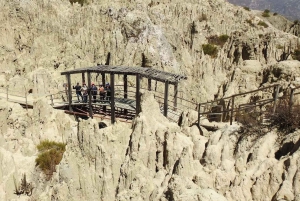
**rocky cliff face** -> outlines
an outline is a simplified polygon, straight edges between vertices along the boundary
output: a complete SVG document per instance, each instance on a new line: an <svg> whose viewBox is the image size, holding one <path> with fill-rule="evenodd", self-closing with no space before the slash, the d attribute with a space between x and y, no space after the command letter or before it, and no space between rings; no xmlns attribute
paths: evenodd
<svg viewBox="0 0 300 201"><path fill-rule="evenodd" d="M116 2L92 2L81 7L78 3L72 5L67 1L20 1L14 0L9 2L1 0L1 46L0 53L1 85L14 87L23 82L27 89L34 88L36 93L46 94L61 86L65 79L58 74L64 70L106 63L108 52L111 56L110 65L135 66L142 66L142 52L147 59L147 65L159 69L187 75L189 80L180 87L185 96L191 97L198 101L213 99L223 85L229 83L234 69L242 64L244 60L257 60L264 66L276 62L275 53L278 47L288 43L296 44L297 38L279 31L271 25L266 28L260 26L259 22L264 20L245 10L222 1L191 1L183 3L179 1L141 1L130 2L126 1ZM214 58L203 54L202 45L209 42L209 38L223 34L230 36L225 46L218 46L218 55ZM80 77L75 77L73 83L80 81ZM92 79L97 82L96 76Z"/></svg>
<svg viewBox="0 0 300 201"><path fill-rule="evenodd" d="M299 200L298 183L299 131L282 137L272 130L255 133L241 134L239 125L228 126L216 132L209 132L195 125L197 115L186 110L181 126L172 123L162 116L152 94L143 94L142 111L132 124L118 122L114 125L99 130L98 121L89 119L76 121L73 117L51 108L42 98L35 103L33 110L25 110L17 105L1 100L0 109L0 200L185 200ZM299 62L289 61L277 63L275 56L283 51L277 46L291 43L295 44L298 39L292 35L279 31L270 24L265 28L258 24L263 20L250 12L219 0L206 0L182 2L178 1L141 1L95 2L82 6L63 1L0 0L0 35L0 85L18 89L24 83L26 89L33 88L36 96L42 96L58 89L66 81L59 73L65 70L105 63L110 52L110 65L141 66L142 53L146 56L148 65L158 69L188 75L188 80L179 87L187 98L202 101L255 89L264 84L283 82L287 84L296 84L299 80ZM67 149L51 180L47 181L44 174L34 165L37 154L36 145L43 139L48 139L67 143ZM223 46L218 46L218 53L215 58L204 54L202 45L211 42L211 38L225 34L230 37ZM34 186L33 195L29 197L22 195L18 197L14 192L14 177L18 183L24 173ZM80 81L81 77L73 77L73 83ZM93 80L98 81L95 74Z"/></svg>
<svg viewBox="0 0 300 201"><path fill-rule="evenodd" d="M1 120L1 132L2 136L0 152L1 166L0 172L1 180L0 190L1 200L150 200L278 200L299 200L298 184L299 176L299 135L298 131L283 137L278 135L275 130L267 130L257 133L246 133L240 134L240 125L227 126L216 132L208 132L202 126L200 131L193 123L195 119L193 113L186 114L181 127L168 121L160 112L158 105L154 100L153 95L147 93L142 95L142 111L132 124L118 122L113 126L109 126L100 130L96 120L82 120L78 123L62 112L51 109L45 110L48 105L41 100L36 104L37 108L31 113L15 105L2 101ZM35 159L37 155L36 145L42 139L50 139L67 142L67 149L51 180L47 181L44 174L35 166ZM13 194L14 190L13 177L18 181L25 172L28 181L32 182L34 189L31 197L24 195L18 196ZM24 114L21 119L20 113Z"/></svg>

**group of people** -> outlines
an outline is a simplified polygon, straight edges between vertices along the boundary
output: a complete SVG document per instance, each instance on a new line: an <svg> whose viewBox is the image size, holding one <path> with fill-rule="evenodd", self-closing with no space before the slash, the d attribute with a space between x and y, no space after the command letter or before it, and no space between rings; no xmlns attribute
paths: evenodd
<svg viewBox="0 0 300 201"><path fill-rule="evenodd" d="M93 103L97 101L97 95L99 94L100 98L100 101L106 100L110 100L111 92L110 84L108 83L106 83L105 88L103 85L99 85L99 89L93 82L90 88L87 87L85 83L84 82L82 88L78 82L77 85L72 88L76 90L76 95L79 102L83 102L86 103L88 99L88 95L91 93L93 99ZM99 90L99 93L98 92Z"/></svg>

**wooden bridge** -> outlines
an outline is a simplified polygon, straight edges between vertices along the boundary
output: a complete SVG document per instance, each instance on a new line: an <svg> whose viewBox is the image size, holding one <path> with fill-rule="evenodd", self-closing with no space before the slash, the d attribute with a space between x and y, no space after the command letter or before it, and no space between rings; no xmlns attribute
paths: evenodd
<svg viewBox="0 0 300 201"><path fill-rule="evenodd" d="M181 92L177 89L180 81L186 79L186 77L149 68L131 67L120 67L104 66L100 65L95 67L77 69L60 73L66 76L67 80L67 84L65 88L57 93L45 95L47 98L48 104L57 109L63 109L67 113L81 116L92 117L109 118L113 124L117 118L121 121L128 121L134 118L140 111L140 90L148 90L153 92L155 98L159 104L161 111L166 117L175 122L178 122L183 111L192 110L198 112L198 122L199 126L204 115L211 121L230 122L230 124L238 119L243 112L252 113L258 113L260 117L260 122L264 121L264 114L267 107L272 109L275 114L276 108L280 99L288 97L289 101L289 107L293 108L293 97L300 93L296 91L300 87L294 88L290 88L290 91L286 93L284 97L279 97L280 85L267 86L259 89L208 102L198 103L184 99ZM101 76L101 83L104 87L107 80L105 75L108 74L111 88L111 96L109 99L100 99L99 94L94 101L90 92L87 103L78 102L75 92L72 88L71 74L81 74L82 83L85 83L87 74L88 88L91 88L91 72ZM9 90L9 88L0 88L0 99L4 99L8 101L18 103L27 108L32 108L35 98L25 90L21 93L18 91ZM115 85L115 75L123 75L123 85ZM135 79L135 86L128 86L128 76L133 76ZM157 90L157 82L164 83L163 92ZM142 78L147 78L147 88L142 88L141 83ZM239 100L248 95L250 101L241 103ZM174 85L174 91L170 93L170 85ZM153 88L153 82L155 82L155 87Z"/></svg>

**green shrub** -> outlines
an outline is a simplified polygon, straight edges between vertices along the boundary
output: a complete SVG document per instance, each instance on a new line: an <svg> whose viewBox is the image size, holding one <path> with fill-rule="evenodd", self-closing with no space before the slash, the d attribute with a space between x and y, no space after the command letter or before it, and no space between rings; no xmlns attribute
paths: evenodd
<svg viewBox="0 0 300 201"><path fill-rule="evenodd" d="M207 38L209 43L215 45L223 46L227 41L229 37L228 35L222 34L224 35L216 36L217 35L211 36Z"/></svg>
<svg viewBox="0 0 300 201"><path fill-rule="evenodd" d="M246 21L251 27L255 27L255 26L252 21L251 19L247 19Z"/></svg>
<svg viewBox="0 0 300 201"><path fill-rule="evenodd" d="M207 55L209 55L214 58L216 57L218 52L217 47L211 44L203 44L202 46L204 54Z"/></svg>
<svg viewBox="0 0 300 201"><path fill-rule="evenodd" d="M245 10L250 11L250 8L248 7L243 7Z"/></svg>
<svg viewBox="0 0 300 201"><path fill-rule="evenodd" d="M266 22L261 21L257 24L266 28L268 27L268 24L264 23Z"/></svg>
<svg viewBox="0 0 300 201"><path fill-rule="evenodd" d="M263 17L270 17L270 10L267 9L265 10L264 11L262 14Z"/></svg>
<svg viewBox="0 0 300 201"><path fill-rule="evenodd" d="M275 12L274 14L273 12L273 16L275 16L279 14Z"/></svg>
<svg viewBox="0 0 300 201"><path fill-rule="evenodd" d="M55 173L55 166L59 164L63 156L64 151L65 153L65 148L66 144L47 140L44 141L42 141L38 146L37 144L37 148L40 153L36 159L36 166L37 166L44 172L47 177L47 179L50 179L53 174L54 171Z"/></svg>

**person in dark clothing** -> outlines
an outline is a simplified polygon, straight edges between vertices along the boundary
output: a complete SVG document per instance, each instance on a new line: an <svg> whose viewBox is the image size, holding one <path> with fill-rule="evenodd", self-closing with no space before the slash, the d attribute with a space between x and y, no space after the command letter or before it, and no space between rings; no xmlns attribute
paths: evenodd
<svg viewBox="0 0 300 201"><path fill-rule="evenodd" d="M109 84L110 83L106 83L105 89L106 93L106 99L109 100L110 100L111 94L111 88Z"/></svg>
<svg viewBox="0 0 300 201"><path fill-rule="evenodd" d="M90 88L91 94L93 97L93 101L95 104L96 100L97 92L97 88L92 82L91 90Z"/></svg>
<svg viewBox="0 0 300 201"><path fill-rule="evenodd" d="M82 101L83 101L83 97L81 91L81 87L78 82L76 86L72 86L74 87L72 88L76 90L76 95L79 102ZM79 97L81 97L81 101L80 98Z"/></svg>

